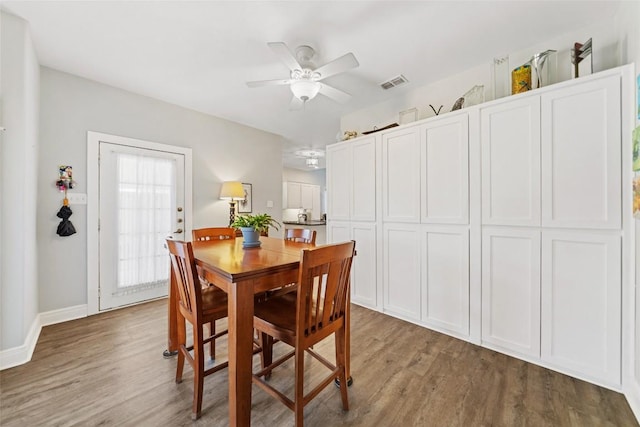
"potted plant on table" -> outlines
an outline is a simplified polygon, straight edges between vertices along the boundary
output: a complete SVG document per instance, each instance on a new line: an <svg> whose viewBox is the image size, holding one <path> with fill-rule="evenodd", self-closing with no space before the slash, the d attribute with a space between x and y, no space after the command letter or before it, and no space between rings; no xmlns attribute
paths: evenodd
<svg viewBox="0 0 640 427"><path fill-rule="evenodd" d="M243 247L259 247L261 243L259 239L260 233L268 231L269 226L279 230L280 223L274 219L269 214L263 213L265 214L248 215L236 216L234 221L231 225L231 227L241 230L244 240Z"/></svg>

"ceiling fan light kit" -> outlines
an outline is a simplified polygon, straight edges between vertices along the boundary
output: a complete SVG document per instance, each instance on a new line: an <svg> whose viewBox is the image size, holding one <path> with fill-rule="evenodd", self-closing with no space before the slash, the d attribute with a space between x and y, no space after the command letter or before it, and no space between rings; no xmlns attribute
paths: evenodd
<svg viewBox="0 0 640 427"><path fill-rule="evenodd" d="M319 93L321 84L317 82L308 80L299 80L293 82L290 87L292 92L294 96L304 102L306 102L312 99Z"/></svg>
<svg viewBox="0 0 640 427"><path fill-rule="evenodd" d="M319 93L339 103L347 103L351 97L349 94L319 81L359 66L358 62L353 53L348 53L328 63L316 68L311 60L315 54L314 49L307 45L298 46L295 50L295 56L284 42L272 42L267 45L290 70L289 79L284 79L247 82L247 86L254 87L280 85L290 85L290 89L294 96L289 107L293 110L302 108L305 104Z"/></svg>

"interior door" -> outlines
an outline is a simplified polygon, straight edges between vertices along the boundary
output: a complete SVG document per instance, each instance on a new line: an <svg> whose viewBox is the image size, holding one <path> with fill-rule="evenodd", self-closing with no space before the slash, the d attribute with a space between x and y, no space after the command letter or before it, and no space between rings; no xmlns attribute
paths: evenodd
<svg viewBox="0 0 640 427"><path fill-rule="evenodd" d="M185 158L184 154L127 145L100 142L99 187L99 311L137 303L167 295L169 275L169 260L164 241L169 237L185 240Z"/></svg>

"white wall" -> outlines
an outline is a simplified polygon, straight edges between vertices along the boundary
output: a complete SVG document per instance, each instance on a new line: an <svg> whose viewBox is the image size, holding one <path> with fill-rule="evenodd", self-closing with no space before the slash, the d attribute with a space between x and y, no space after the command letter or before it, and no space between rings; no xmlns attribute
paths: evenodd
<svg viewBox="0 0 640 427"><path fill-rule="evenodd" d="M228 203L218 199L221 181L238 180L253 184L253 212L268 212L277 219L281 220L282 182L282 143L278 136L85 79L43 67L41 71L41 141L39 161L40 176L38 181L39 197L37 220L38 254L41 261L39 271L40 287L39 292L40 310L44 312L78 305L87 304L87 262L86 205L72 205L73 215L70 219L78 233L69 237L58 237L55 232L59 219L55 215L61 205L62 196L54 187L58 165L72 165L77 184L72 192L86 193L87 161L87 130L193 148L193 228L228 225ZM274 208L266 208L267 199L274 202Z"/></svg>
<svg viewBox="0 0 640 427"><path fill-rule="evenodd" d="M486 62L475 67L429 85L410 89L407 93L402 94L383 102L341 117L341 131L354 130L359 133L399 121L399 112L414 107L418 109L420 119L435 116L429 105L433 105L436 110L443 105L440 115L449 112L456 100L475 85L484 85L485 101L493 99L492 58L487 58ZM571 79L570 49L575 42L583 42L593 37L593 67L595 72L622 65L618 53L620 44L618 31L613 22L601 22L596 24L538 44L517 52L496 52L494 57L502 57L508 53L511 70L526 62L536 53L550 49L557 49L557 80L561 81Z"/></svg>
<svg viewBox="0 0 640 427"><path fill-rule="evenodd" d="M304 171L298 169L290 168L283 168L282 179L284 183L288 181L305 183L319 185L324 189L326 186L326 169L319 169Z"/></svg>
<svg viewBox="0 0 640 427"><path fill-rule="evenodd" d="M0 146L0 187L1 191L0 222L1 247L0 252L0 350L23 346L38 314L37 275L38 258L36 251L36 181L37 171L39 92L39 67L26 22L10 14L0 12L0 49L2 56L0 67L0 80L2 84L1 109L3 113L1 125L5 128Z"/></svg>

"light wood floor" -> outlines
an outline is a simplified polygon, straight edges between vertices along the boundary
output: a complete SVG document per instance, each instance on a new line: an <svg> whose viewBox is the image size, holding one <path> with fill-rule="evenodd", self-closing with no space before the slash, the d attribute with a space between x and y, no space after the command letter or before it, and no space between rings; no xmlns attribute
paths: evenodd
<svg viewBox="0 0 640 427"><path fill-rule="evenodd" d="M338 390L330 385L305 410L305 426L634 426L638 425L624 397L620 394L533 365L354 305L352 311L352 372L355 382L349 389L350 411L342 412ZM158 301L44 328L30 363L0 372L0 425L5 426L227 426L227 370L206 378L202 419L191 422L192 372L187 366L183 383L174 384L175 360L161 357L166 343L166 301ZM293 425L293 413L254 386L252 408L252 425L268 427ZM293 365L286 364L273 373L271 382L292 391ZM325 368L313 363L308 380L312 383ZM333 346L330 341L315 349L330 356ZM223 343L219 349L220 359L226 357L226 348Z"/></svg>

